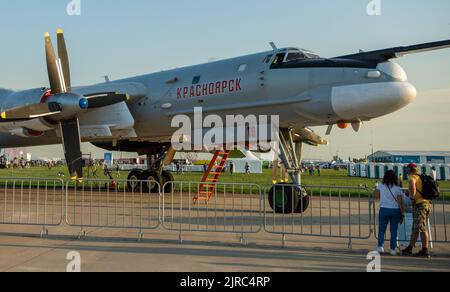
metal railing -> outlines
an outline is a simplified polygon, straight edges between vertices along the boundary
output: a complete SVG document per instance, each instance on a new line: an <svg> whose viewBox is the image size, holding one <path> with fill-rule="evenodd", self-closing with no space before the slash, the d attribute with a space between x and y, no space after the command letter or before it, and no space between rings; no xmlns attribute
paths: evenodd
<svg viewBox="0 0 450 292"><path fill-rule="evenodd" d="M335 238L343 238L348 239L350 244L353 239L369 239L372 234L372 221L371 194L366 188L360 187L314 186L301 186L285 185L281 184L265 190L264 226L266 232L273 234L278 234L283 236L283 242L286 235L309 236ZM277 206L278 210L273 211L272 206ZM298 200L292 197L301 195ZM293 187L297 191L290 191ZM277 191L279 195L274 195ZM280 196L283 192L284 196Z"/></svg>
<svg viewBox="0 0 450 292"><path fill-rule="evenodd" d="M447 224L447 222L450 222L450 190L443 189L445 190L441 190L441 197L434 201L432 205L432 213L430 217L431 242L436 243L445 243L450 242L450 237L449 239L450 232L450 228Z"/></svg>
<svg viewBox="0 0 450 292"><path fill-rule="evenodd" d="M145 230L161 229L179 233L181 241L183 233L194 232L229 233L239 234L244 241L244 234L264 232L282 235L284 245L286 236L306 236L348 239L351 245L352 240L377 238L377 204L374 200L372 192L364 187L328 186L309 186L277 185L263 191L259 185L247 183L210 183L206 184L212 191L208 197L199 197L201 187L205 187L205 183L195 182L170 182L161 187L159 183L150 181L104 180L84 180L80 182L65 182L59 179L29 178L0 178L0 224L32 226L43 226L42 232L46 232L46 228L64 225L71 227L85 228L130 229L138 230L141 237ZM433 207L430 219L430 232L433 243L449 243L450 230L446 223L450 221L450 190L442 190L442 196L433 202Z"/></svg>
<svg viewBox="0 0 450 292"><path fill-rule="evenodd" d="M53 226L59 226L62 221L62 213L65 185L63 181L59 179L23 178L0 178L0 224L39 226L43 226L43 232L46 232L46 227Z"/></svg>
<svg viewBox="0 0 450 292"><path fill-rule="evenodd" d="M158 228L160 223L160 186L158 182L138 181L129 182L126 180L87 180L79 182L69 182L66 187L65 216L66 225L84 228L92 227L132 229L145 230ZM151 193L152 189L157 189L156 193Z"/></svg>
<svg viewBox="0 0 450 292"><path fill-rule="evenodd" d="M196 200L200 192L200 188L206 183L192 182L170 182L163 186L162 213L162 225L164 229L172 231L177 231L181 233L194 231L201 232L215 232L244 234L249 233L257 233L261 231L262 227L262 194L260 186L253 184L242 184L220 183L209 184L213 190L210 198L200 199Z"/></svg>

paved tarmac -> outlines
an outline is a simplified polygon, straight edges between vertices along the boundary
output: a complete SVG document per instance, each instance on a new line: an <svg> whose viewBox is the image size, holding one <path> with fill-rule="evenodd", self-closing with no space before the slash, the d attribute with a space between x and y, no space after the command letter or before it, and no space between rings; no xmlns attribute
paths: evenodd
<svg viewBox="0 0 450 292"><path fill-rule="evenodd" d="M189 272L255 272L344 271L366 271L368 263L367 254L375 244L372 240L354 242L352 251L348 250L346 240L287 237L286 247L282 248L281 237L262 233L245 236L246 245L240 243L240 236L232 235L197 233L185 234L181 244L176 233L160 230L146 232L144 239L138 242L136 230L106 230L99 228L88 228L86 238L77 239L77 229L61 227L50 229L50 234L44 238L37 236L39 228L27 228L11 226L0 226L0 271L17 272L43 272L51 271L64 272L70 261L66 259L69 252L76 251L81 255L81 271L88 272L112 271ZM437 271L446 272L450 271L450 248L448 244L435 246L433 259L429 259L383 256L381 262L381 271Z"/></svg>

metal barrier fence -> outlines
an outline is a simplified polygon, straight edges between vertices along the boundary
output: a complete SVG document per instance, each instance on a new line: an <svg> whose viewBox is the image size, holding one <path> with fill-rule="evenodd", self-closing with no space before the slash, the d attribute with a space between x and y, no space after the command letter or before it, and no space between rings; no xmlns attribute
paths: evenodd
<svg viewBox="0 0 450 292"><path fill-rule="evenodd" d="M25 178L0 178L0 224L24 225L35 226L42 226L45 233L47 226L59 226L62 221L62 213L64 193L64 184L63 180L55 179Z"/></svg>
<svg viewBox="0 0 450 292"><path fill-rule="evenodd" d="M67 225L83 228L92 227L134 229L142 230L158 228L160 223L160 186L158 182L138 181L129 182L125 180L116 180L112 181L104 180L88 180L80 182L68 182L66 190L65 213L65 217ZM155 193L152 193L152 188Z"/></svg>
<svg viewBox="0 0 450 292"><path fill-rule="evenodd" d="M163 187L162 214L162 225L164 229L173 231L184 232L196 231L199 232L215 232L244 234L249 233L258 233L262 228L262 194L260 186L253 184L243 184L215 183L207 184L212 192L210 199L202 199L199 195L203 189L204 183L192 182L169 182Z"/></svg>
<svg viewBox="0 0 450 292"><path fill-rule="evenodd" d="M286 235L311 236L334 238L343 238L348 239L350 244L353 239L369 239L372 234L372 213L371 202L372 193L365 188L351 187L325 186L310 186L304 187L288 185L276 185L270 189L266 189L265 194L264 223L265 231L269 233L283 235L283 242ZM298 196L298 192L303 193L295 208L294 204L293 196ZM273 211L271 206L277 206L282 209L277 212ZM275 195L276 192L286 194L283 196ZM290 191L293 187L296 191ZM305 190L308 195L305 195Z"/></svg>
<svg viewBox="0 0 450 292"><path fill-rule="evenodd" d="M0 224L32 226L42 226L45 233L47 227L54 227L66 224L73 227L88 228L137 229L141 236L143 231L161 228L170 231L179 232L181 241L183 232L204 232L240 234L243 241L244 234L264 231L270 234L278 234L283 236L283 244L286 235L337 238L349 239L350 245L354 239L363 239L377 238L377 204L373 198L372 192L363 187L327 186L308 186L278 185L263 191L259 185L247 183L225 183L169 182L162 187L156 182L147 181L105 180L86 180L79 182L65 182L59 179L29 178L0 178ZM442 196L433 203L433 210L430 220L430 231L433 243L450 243L449 238L450 190L442 190ZM210 190L205 201L199 195L206 186Z"/></svg>
<svg viewBox="0 0 450 292"><path fill-rule="evenodd" d="M429 220L428 228L429 230L431 243L450 243L450 226L447 226L447 222L450 222L450 190L442 189L440 197L432 202L432 211ZM410 203L406 210L409 214L405 221L410 221L400 227L404 229L399 231L399 242L406 245L409 243L412 225L412 206ZM379 209L379 204L375 201L374 208L375 217L374 222L374 230L375 238L378 239L379 228L378 225L379 219L377 210ZM387 231L386 237L386 241L390 241L390 235ZM400 236L405 235L407 236Z"/></svg>

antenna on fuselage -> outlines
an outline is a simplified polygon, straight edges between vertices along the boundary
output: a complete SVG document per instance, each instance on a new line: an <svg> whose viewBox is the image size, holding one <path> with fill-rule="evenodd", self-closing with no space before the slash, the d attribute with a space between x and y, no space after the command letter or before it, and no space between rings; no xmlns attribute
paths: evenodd
<svg viewBox="0 0 450 292"><path fill-rule="evenodd" d="M269 43L272 48L274 51L278 51L278 49L274 42L271 42Z"/></svg>

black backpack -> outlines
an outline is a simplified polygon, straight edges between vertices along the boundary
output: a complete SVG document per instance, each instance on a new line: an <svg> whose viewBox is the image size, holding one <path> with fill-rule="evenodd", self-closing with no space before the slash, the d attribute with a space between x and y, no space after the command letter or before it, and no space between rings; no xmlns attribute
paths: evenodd
<svg viewBox="0 0 450 292"><path fill-rule="evenodd" d="M423 188L423 192L418 191L424 199L429 200L434 200L439 198L440 194L440 189L438 184L434 179L434 178L428 175L422 174L420 177L422 182Z"/></svg>

